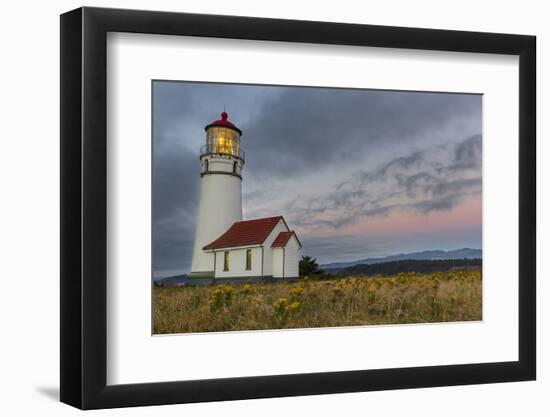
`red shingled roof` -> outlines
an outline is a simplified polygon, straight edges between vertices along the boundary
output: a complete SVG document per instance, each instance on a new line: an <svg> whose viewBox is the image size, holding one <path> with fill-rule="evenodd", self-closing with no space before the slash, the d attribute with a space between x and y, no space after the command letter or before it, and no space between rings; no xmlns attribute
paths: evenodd
<svg viewBox="0 0 550 417"><path fill-rule="evenodd" d="M272 247L285 247L291 237L294 233L293 231L288 231L284 232L280 232L278 236L275 239L271 246Z"/></svg>
<svg viewBox="0 0 550 417"><path fill-rule="evenodd" d="M209 244L203 247L204 250L253 245L263 243L280 220L284 220L282 216L275 217L265 218L236 222L228 230L217 239Z"/></svg>

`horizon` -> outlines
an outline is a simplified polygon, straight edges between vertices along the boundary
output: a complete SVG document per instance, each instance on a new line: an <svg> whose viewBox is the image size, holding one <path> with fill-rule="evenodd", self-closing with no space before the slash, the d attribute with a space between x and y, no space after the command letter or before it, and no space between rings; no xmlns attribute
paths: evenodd
<svg viewBox="0 0 550 417"><path fill-rule="evenodd" d="M359 258L355 259L351 259L343 261L333 262L319 262L319 260L315 258L316 262L318 263L319 267L323 267L328 265L337 264L344 264L357 262L362 260L371 259L382 259L394 256L409 255L417 254L423 252L440 251L447 252L447 253L456 251L465 250L482 251L482 248L462 247L464 248L458 248L446 250L440 249L427 249L419 251L411 252L397 253L393 253L385 255L377 256L363 256ZM161 280L166 278L170 278L184 275L188 275L188 271L184 273L178 273L164 276L152 277L153 280Z"/></svg>
<svg viewBox="0 0 550 417"><path fill-rule="evenodd" d="M204 145L204 126L216 119L225 107L230 119L243 131L242 146L247 155L243 175L243 220L282 215L298 235L303 245L302 254L316 258L319 264L350 262L361 259L433 250L473 249L482 247L481 202L481 96L470 94L271 86L160 81L153 81L153 278L181 275L189 272L194 235L200 178L198 156L200 146Z"/></svg>

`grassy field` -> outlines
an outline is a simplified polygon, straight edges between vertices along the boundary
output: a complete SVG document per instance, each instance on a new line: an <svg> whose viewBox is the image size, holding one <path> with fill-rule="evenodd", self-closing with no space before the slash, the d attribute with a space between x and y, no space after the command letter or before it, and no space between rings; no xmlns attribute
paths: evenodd
<svg viewBox="0 0 550 417"><path fill-rule="evenodd" d="M290 328L303 328L387 324L463 321L482 320L482 279L480 271L429 274L404 273L390 277L374 277L354 276L330 279L305 278L293 283L233 284L196 287L154 288L154 334Z"/></svg>

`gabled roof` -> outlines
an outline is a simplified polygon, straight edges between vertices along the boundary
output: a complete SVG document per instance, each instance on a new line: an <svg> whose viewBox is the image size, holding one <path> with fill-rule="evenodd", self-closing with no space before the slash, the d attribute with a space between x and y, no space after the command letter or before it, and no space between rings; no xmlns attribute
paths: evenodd
<svg viewBox="0 0 550 417"><path fill-rule="evenodd" d="M271 247L285 247L292 236L294 235L300 247L302 246L296 235L294 231L283 231L285 232L280 232L272 244Z"/></svg>
<svg viewBox="0 0 550 417"><path fill-rule="evenodd" d="M265 241L271 232L279 222L281 219L286 224L282 216L277 216L275 217L263 218L251 220L236 222L223 234L220 237L202 248L205 250L216 249L261 244Z"/></svg>

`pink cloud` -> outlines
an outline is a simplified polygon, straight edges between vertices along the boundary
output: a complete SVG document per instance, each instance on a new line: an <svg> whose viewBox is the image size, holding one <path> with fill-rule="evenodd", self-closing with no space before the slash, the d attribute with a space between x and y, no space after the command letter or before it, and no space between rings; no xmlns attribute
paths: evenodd
<svg viewBox="0 0 550 417"><path fill-rule="evenodd" d="M342 227L337 230L326 228L315 230L316 234L329 236L340 235L362 235L369 234L373 236L388 235L397 235L405 233L447 231L458 230L467 227L477 226L481 227L482 221L482 197L480 195L470 197L465 199L451 210L441 211L433 211L427 214L423 214L411 209L396 210L385 216L365 218L354 224Z"/></svg>

